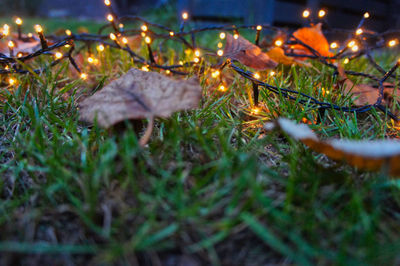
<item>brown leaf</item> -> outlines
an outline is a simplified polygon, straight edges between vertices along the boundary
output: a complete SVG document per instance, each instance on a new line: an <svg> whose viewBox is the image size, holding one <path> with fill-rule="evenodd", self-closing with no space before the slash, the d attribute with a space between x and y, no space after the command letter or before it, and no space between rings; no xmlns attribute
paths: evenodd
<svg viewBox="0 0 400 266"><path fill-rule="evenodd" d="M227 37L226 45L224 49L224 56L225 56L231 59L236 60L245 65L252 68L256 69L263 70L276 67L277 63L271 59L270 59L268 55L263 52L259 47L251 43L247 40L240 36L236 40L231 34L227 34L226 39Z"/></svg>
<svg viewBox="0 0 400 266"><path fill-rule="evenodd" d="M310 27L304 27L299 29L293 33L293 36L314 49L322 56L329 57L333 55L329 50L329 44L324 35L321 29L322 23L317 24ZM314 55L307 48L300 44L297 44L292 47L297 54Z"/></svg>
<svg viewBox="0 0 400 266"><path fill-rule="evenodd" d="M271 48L266 54L273 60L278 63L286 65L299 64L305 65L306 66L310 66L310 65L306 63L295 59L291 57L286 56L283 49L279 47L273 47L275 48Z"/></svg>
<svg viewBox="0 0 400 266"><path fill-rule="evenodd" d="M346 94L351 93L352 95L353 101L356 106L363 106L369 104L374 104L377 100L379 96L379 88L366 84L359 84L355 85L346 75L343 67L339 65L338 68L339 77L338 82L338 87L342 86L343 90ZM391 107L393 102L393 95L397 99L400 95L399 91L394 84L384 83L384 95L382 103L387 106Z"/></svg>
<svg viewBox="0 0 400 266"><path fill-rule="evenodd" d="M131 69L129 72L112 82L96 93L82 101L80 105L80 119L84 121L93 122L96 118L100 126L107 127L127 119L138 119L158 117L167 117L176 111L196 108L201 97L202 89L197 80L193 79L187 80L174 80L156 72L146 72L136 69Z"/></svg>
<svg viewBox="0 0 400 266"><path fill-rule="evenodd" d="M396 176L400 176L400 141L392 139L380 140L361 140L333 139L324 141L320 140L312 130L306 124L296 124L295 122L285 118L280 118L274 122L276 123L268 123L265 125L265 129L270 130L274 128L278 128L280 129L291 137L302 142L314 151L325 154L325 155L334 160L347 162L349 164L358 168L374 171L378 171L383 168L387 169L390 175Z"/></svg>

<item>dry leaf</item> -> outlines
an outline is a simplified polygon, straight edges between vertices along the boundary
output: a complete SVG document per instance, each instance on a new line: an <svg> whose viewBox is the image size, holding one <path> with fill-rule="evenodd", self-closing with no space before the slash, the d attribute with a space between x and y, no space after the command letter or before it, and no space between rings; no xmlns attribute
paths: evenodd
<svg viewBox="0 0 400 266"><path fill-rule="evenodd" d="M363 169L377 171L383 168L387 169L390 175L400 176L400 141L391 139L383 140L349 140L333 139L324 141L320 140L312 130L306 124L296 124L295 122L285 118L280 118L273 123L268 123L265 125L265 129L270 130L277 127L294 139L302 142L316 152L322 153L334 160L340 161L344 161L353 166Z"/></svg>
<svg viewBox="0 0 400 266"><path fill-rule="evenodd" d="M227 34L226 39L227 37L226 45L224 49L224 56L225 56L231 59L236 60L245 65L254 69L263 70L276 67L277 63L271 59L270 59L268 55L263 52L259 47L251 43L247 40L240 36L236 40L231 34Z"/></svg>
<svg viewBox="0 0 400 266"><path fill-rule="evenodd" d="M305 66L310 67L311 65L307 63L303 62L302 62L291 57L286 56L283 49L279 47L273 47L275 48L271 48L266 54L273 60L278 63L286 65L299 64L301 64Z"/></svg>
<svg viewBox="0 0 400 266"><path fill-rule="evenodd" d="M339 77L338 82L338 87L342 86L343 90L346 94L351 93L353 97L353 101L356 106L363 106L369 104L374 104L377 100L379 96L379 89L367 84L359 84L355 85L346 75L343 67L339 65L338 68ZM388 83L384 83L384 97L382 102L384 106L385 105L391 106L393 102L393 95L397 99L400 95L399 90L392 84Z"/></svg>
<svg viewBox="0 0 400 266"><path fill-rule="evenodd" d="M82 101L80 105L80 119L84 121L93 122L96 118L100 126L107 127L127 119L138 119L158 117L167 117L176 111L196 108L201 97L202 89L197 80L193 79L187 80L174 80L156 72L146 72L136 69L131 69L129 72L112 82L96 93Z"/></svg>
<svg viewBox="0 0 400 266"><path fill-rule="evenodd" d="M329 44L324 35L321 29L322 23L317 24L310 27L304 27L299 29L293 33L293 36L314 49L322 56L329 57L333 55L329 50ZM310 55L314 55L307 48L299 44L297 44L292 47L295 53L299 54Z"/></svg>

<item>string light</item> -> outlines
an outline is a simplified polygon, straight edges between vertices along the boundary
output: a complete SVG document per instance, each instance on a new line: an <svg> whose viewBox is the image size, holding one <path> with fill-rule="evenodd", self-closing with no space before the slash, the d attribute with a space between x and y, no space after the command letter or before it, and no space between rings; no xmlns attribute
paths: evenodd
<svg viewBox="0 0 400 266"><path fill-rule="evenodd" d="M213 78L217 78L220 74L220 71L218 70L214 70L216 71L213 71L211 75Z"/></svg>
<svg viewBox="0 0 400 266"><path fill-rule="evenodd" d="M276 73L274 71L270 71L269 75L272 76L274 76Z"/></svg>
<svg viewBox="0 0 400 266"><path fill-rule="evenodd" d="M217 45L218 48L222 48L223 47L223 43L219 42Z"/></svg>
<svg viewBox="0 0 400 266"><path fill-rule="evenodd" d="M93 57L88 57L88 59L87 59L90 64L93 64L95 60L94 59Z"/></svg>
<svg viewBox="0 0 400 266"><path fill-rule="evenodd" d="M12 86L15 84L16 84L16 80L12 78L9 78L8 81L9 85Z"/></svg>
<svg viewBox="0 0 400 266"><path fill-rule="evenodd" d="M217 52L217 55L221 57L221 55L222 57L224 53L223 50L219 49Z"/></svg>
<svg viewBox="0 0 400 266"><path fill-rule="evenodd" d="M122 30L124 28L124 24L120 23L119 23L118 27Z"/></svg>
<svg viewBox="0 0 400 266"><path fill-rule="evenodd" d="M170 31L169 34L172 38L175 34L173 31Z"/></svg>
<svg viewBox="0 0 400 266"><path fill-rule="evenodd" d="M64 55L60 52L56 52L55 57L57 59L61 59L63 56Z"/></svg>
<svg viewBox="0 0 400 266"><path fill-rule="evenodd" d="M396 39L392 39L394 40L390 40L388 43L388 46L391 47L393 47L397 45L398 44L398 40Z"/></svg>
<svg viewBox="0 0 400 266"><path fill-rule="evenodd" d="M10 55L12 58L14 51L14 49L15 45L13 41L9 41L8 44Z"/></svg>
<svg viewBox="0 0 400 266"><path fill-rule="evenodd" d="M86 80L87 78L87 74L83 73L82 72L80 76L82 78L80 79Z"/></svg>
<svg viewBox="0 0 400 266"><path fill-rule="evenodd" d="M345 58L343 62L344 64L348 64L350 60L348 59L350 58Z"/></svg>
<svg viewBox="0 0 400 266"><path fill-rule="evenodd" d="M321 19L322 18L326 15L326 11L322 9L320 11L319 9L318 15Z"/></svg>
<svg viewBox="0 0 400 266"><path fill-rule="evenodd" d="M219 91L224 92L226 91L226 87L224 85L220 85L218 88Z"/></svg>
<svg viewBox="0 0 400 266"><path fill-rule="evenodd" d="M182 15L183 20L187 20L189 18L189 14L187 12L183 12Z"/></svg>
<svg viewBox="0 0 400 266"><path fill-rule="evenodd" d="M260 74L259 73L255 73L254 76L255 79L260 79Z"/></svg>
<svg viewBox="0 0 400 266"><path fill-rule="evenodd" d="M28 33L27 37L28 36L30 38L34 37L33 36L33 34L32 33Z"/></svg>
<svg viewBox="0 0 400 266"><path fill-rule="evenodd" d="M146 66L142 66L141 70L147 72L149 72L149 68Z"/></svg>
<svg viewBox="0 0 400 266"><path fill-rule="evenodd" d="M283 41L279 39L275 41L275 45L279 47L283 45Z"/></svg>
<svg viewBox="0 0 400 266"><path fill-rule="evenodd" d="M151 44L152 41L150 37L148 36L146 36L145 39L145 43L147 44Z"/></svg>
<svg viewBox="0 0 400 266"><path fill-rule="evenodd" d="M20 52L18 52L17 55L18 58L20 58L24 55Z"/></svg>
<svg viewBox="0 0 400 266"><path fill-rule="evenodd" d="M351 40L350 42L349 40L348 47L351 48L357 43L353 40Z"/></svg>
<svg viewBox="0 0 400 266"><path fill-rule="evenodd" d="M104 51L105 48L103 44L101 44L97 46L97 50L100 52Z"/></svg>
<svg viewBox="0 0 400 266"><path fill-rule="evenodd" d="M107 19L109 22L113 22L114 21L114 17L110 14L107 15Z"/></svg>
<svg viewBox="0 0 400 266"><path fill-rule="evenodd" d="M262 26L260 25L259 24L256 28L257 31L261 31L262 30Z"/></svg>
<svg viewBox="0 0 400 266"><path fill-rule="evenodd" d="M104 3L106 6L110 6L111 4L110 0L104 0Z"/></svg>
<svg viewBox="0 0 400 266"><path fill-rule="evenodd" d="M308 18L310 15L310 11L306 9L306 10L303 11L302 15L304 18Z"/></svg>
<svg viewBox="0 0 400 266"><path fill-rule="evenodd" d="M141 30L144 32L146 32L148 29L147 24L146 26L145 24L141 26Z"/></svg>
<svg viewBox="0 0 400 266"><path fill-rule="evenodd" d="M67 29L66 31L65 29L65 32L67 36L71 36L72 34L71 30Z"/></svg>
<svg viewBox="0 0 400 266"><path fill-rule="evenodd" d="M251 109L251 114L257 115L258 113L259 115L260 109L261 108L256 107L255 107Z"/></svg>
<svg viewBox="0 0 400 266"><path fill-rule="evenodd" d="M43 27L42 29L41 25L37 24L34 26L35 31L38 33L44 32L43 31Z"/></svg>
<svg viewBox="0 0 400 266"><path fill-rule="evenodd" d="M21 26L23 22L21 18L17 17L15 20L16 25L17 23L18 38L19 39L23 38L22 37L22 30Z"/></svg>
<svg viewBox="0 0 400 266"><path fill-rule="evenodd" d="M226 37L226 36L225 32L221 32L219 36L221 40L225 39Z"/></svg>
<svg viewBox="0 0 400 266"><path fill-rule="evenodd" d="M200 57L201 53L200 50L196 49L194 53L196 57Z"/></svg>
<svg viewBox="0 0 400 266"><path fill-rule="evenodd" d="M360 28L356 30L356 35L361 35L363 32L364 31Z"/></svg>
<svg viewBox="0 0 400 266"><path fill-rule="evenodd" d="M234 39L238 39L239 37L239 35L238 34L234 34L234 37L233 35Z"/></svg>
<svg viewBox="0 0 400 266"><path fill-rule="evenodd" d="M197 56L195 59L194 57L194 62L197 63L201 62L200 61L200 60Z"/></svg>
<svg viewBox="0 0 400 266"><path fill-rule="evenodd" d="M166 72L166 74L170 74L171 72L171 71L167 69Z"/></svg>
<svg viewBox="0 0 400 266"><path fill-rule="evenodd" d="M3 35L8 36L9 34L10 28L8 24L4 24L3 27L3 33L2 31Z"/></svg>
<svg viewBox="0 0 400 266"><path fill-rule="evenodd" d="M111 40L116 41L117 38L115 34L114 33L110 33L110 35L109 36Z"/></svg>
<svg viewBox="0 0 400 266"><path fill-rule="evenodd" d="M368 19L370 16L369 12L365 12L363 16L365 19Z"/></svg>
<svg viewBox="0 0 400 266"><path fill-rule="evenodd" d="M18 25L22 25L23 22L22 19L18 17L17 19L16 17L15 23Z"/></svg>
<svg viewBox="0 0 400 266"><path fill-rule="evenodd" d="M334 49L338 48L338 44L336 42L332 42L330 45L331 48Z"/></svg>
<svg viewBox="0 0 400 266"><path fill-rule="evenodd" d="M124 44L128 44L128 40L125 36L124 38L123 36L122 41Z"/></svg>
<svg viewBox="0 0 400 266"><path fill-rule="evenodd" d="M351 48L353 52L357 52L359 49L358 45L355 45Z"/></svg>

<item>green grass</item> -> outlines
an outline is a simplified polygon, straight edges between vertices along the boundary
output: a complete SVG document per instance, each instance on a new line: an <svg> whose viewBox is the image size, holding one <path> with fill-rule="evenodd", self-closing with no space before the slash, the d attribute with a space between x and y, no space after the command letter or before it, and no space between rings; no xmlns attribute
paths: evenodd
<svg viewBox="0 0 400 266"><path fill-rule="evenodd" d="M86 125L78 121L77 103L84 93L89 93L102 80L111 81L134 66L126 54L107 49L100 57L101 66L87 71L91 79L87 83L76 78L66 62L36 77L19 75L16 87L7 87L3 76L0 124L1 133L0 152L0 265L34 264L41 265L94 264L155 265L159 262L176 264L183 259L209 265L263 265L268 263L361 265L394 264L399 262L400 241L399 222L400 184L383 173L363 172L310 151L303 145L273 132L265 132L260 128L264 122L281 116L300 121L305 118L313 122L318 115L309 108L262 91L261 95L262 109L258 115L250 115L248 92L252 85L235 75L227 93L215 92L216 80L208 83L201 77L205 96L199 109L175 114L167 119L158 119L150 144L142 149L138 144L142 126L128 122L108 130ZM371 112L360 116L328 110L321 123L311 126L321 137L344 137L354 139L377 139L399 135L381 113ZM317 97L350 106L351 100L332 89L332 70L314 62L314 68L279 66L274 77L261 73L269 83L284 87L288 86ZM345 68L377 74L362 58L349 64ZM387 69L395 60L395 56L383 55L377 59ZM204 46L211 40L216 44L216 36L210 35L203 38ZM321 86L330 89L330 94L323 96ZM227 67L222 74L233 75Z"/></svg>

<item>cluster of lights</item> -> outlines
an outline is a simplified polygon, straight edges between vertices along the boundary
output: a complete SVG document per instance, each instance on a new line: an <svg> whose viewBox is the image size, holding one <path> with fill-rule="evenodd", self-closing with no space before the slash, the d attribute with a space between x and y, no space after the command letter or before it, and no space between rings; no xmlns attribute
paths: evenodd
<svg viewBox="0 0 400 266"><path fill-rule="evenodd" d="M302 13L303 18L309 18L311 14L311 11L309 9L305 9ZM327 13L324 9L320 9L318 12L318 17L321 18L325 17Z"/></svg>

